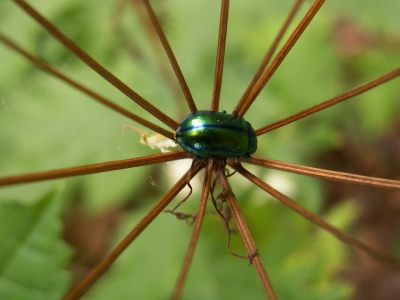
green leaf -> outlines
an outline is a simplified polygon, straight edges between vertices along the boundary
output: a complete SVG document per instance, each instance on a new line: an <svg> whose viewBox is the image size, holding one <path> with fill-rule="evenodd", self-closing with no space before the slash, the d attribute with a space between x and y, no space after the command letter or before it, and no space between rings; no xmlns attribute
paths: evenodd
<svg viewBox="0 0 400 300"><path fill-rule="evenodd" d="M31 205L14 201L1 201L0 206L0 243L1 247L0 256L0 299L59 299L65 292L71 279L65 270L71 252L61 238L61 227L60 214L62 205L61 198L53 192Z"/></svg>

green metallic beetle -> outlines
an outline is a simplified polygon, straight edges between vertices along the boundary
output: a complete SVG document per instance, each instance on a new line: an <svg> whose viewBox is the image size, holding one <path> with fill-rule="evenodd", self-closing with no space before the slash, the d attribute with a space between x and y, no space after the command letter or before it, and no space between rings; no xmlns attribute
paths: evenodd
<svg viewBox="0 0 400 300"><path fill-rule="evenodd" d="M244 120L242 116L228 114L224 111L218 112L204 110L190 114L184 118L177 129L175 135L176 141L183 149L199 158L219 158L223 159L235 157L239 159L243 157L250 160L250 155L256 151L257 147L257 139L254 130L250 124Z"/></svg>

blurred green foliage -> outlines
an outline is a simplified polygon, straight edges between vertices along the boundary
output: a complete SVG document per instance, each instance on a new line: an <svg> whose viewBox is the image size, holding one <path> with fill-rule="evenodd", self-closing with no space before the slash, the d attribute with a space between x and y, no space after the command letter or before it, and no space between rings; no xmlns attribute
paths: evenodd
<svg viewBox="0 0 400 300"><path fill-rule="evenodd" d="M60 215L62 207L62 202L58 194L52 192L34 203L24 204L17 201L1 201L0 206L0 240L1 244L0 263L0 299L56 299L61 298L67 289L71 280L65 268L71 255L71 251L60 238L61 224Z"/></svg>
<svg viewBox="0 0 400 300"><path fill-rule="evenodd" d="M102 106L39 70L19 55L0 45L0 176L81 165L146 155L158 152L140 144L138 133L127 132L126 142L119 148L122 127L133 123ZM396 25L398 13L389 0L382 1L340 0L326 3L245 117L255 129L327 99L390 71L399 61L395 45L400 41ZM236 194L275 288L280 299L346 299L352 288L335 277L346 261L346 248L258 190L236 174L232 179ZM33 3L37 9L104 66L149 101L177 120L182 119L183 96L177 100L160 72L157 57L136 14L128 8L123 15L116 14L118 2L114 1L100 4L96 1L50 1L38 0ZM392 124L399 111L399 82L390 83L311 117L260 137L257 155L302 164L311 164L315 154L340 146L345 136L360 142L375 138ZM84 299L131 299L134 294L142 299L164 299L171 291L185 253L191 230L169 215L161 215L117 262L115 266ZM209 109L212 92L215 56L219 19L219 1L168 0L153 1L199 109ZM232 1L231 6L221 103L221 109L232 110L246 87L265 51L279 29L293 1L254 1ZM244 261L229 255L225 245L226 234L217 216L207 215L184 295L184 299L262 299L263 293L253 268ZM115 239L116 243L174 183L172 179L187 171L180 164L170 163L163 166L147 167L61 180L66 184L62 197L70 200L79 188L87 206L95 213L131 199L139 190L153 190L158 196L136 197L133 201L140 206L123 223ZM75 79L138 114L156 123L160 123L116 90L65 49L12 3L1 1L0 6L0 31ZM19 206L20 214L13 222L28 214L35 218L47 213L60 214L46 195L57 183L45 182L5 188L0 191L0 204ZM283 191L311 210L318 213L322 204L323 194L318 180L248 167L257 175L269 182L277 182ZM342 21L350 22L372 41L353 54L343 53L337 43L338 25ZM331 221L344 229L348 228L355 210L347 204L326 216ZM67 252L64 248L56 264L51 257L36 268L44 270L51 264L62 270ZM60 279L46 297L56 299L65 291L65 276ZM55 225L48 225L51 236L46 247L63 244L53 239L60 220L53 220ZM200 186L182 210L196 211ZM245 253L239 237L234 235L232 247L236 252ZM295 22L306 12L311 2L306 0ZM41 293L45 293L48 287L26 282ZM3 213L0 222L10 222ZM49 273L49 284L57 278ZM23 260L17 263L21 265L31 264ZM171 70L167 69L168 76L174 76ZM186 196L184 191L176 201ZM8 237L3 232L0 241Z"/></svg>

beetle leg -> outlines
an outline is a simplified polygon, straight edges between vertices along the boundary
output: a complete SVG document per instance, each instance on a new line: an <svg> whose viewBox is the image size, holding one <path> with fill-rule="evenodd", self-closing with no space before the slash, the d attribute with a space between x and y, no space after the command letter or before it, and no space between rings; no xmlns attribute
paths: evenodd
<svg viewBox="0 0 400 300"><path fill-rule="evenodd" d="M240 157L237 157L236 163L240 166L241 166Z"/></svg>
<svg viewBox="0 0 400 300"><path fill-rule="evenodd" d="M227 168L225 168L226 177L230 177L234 175L236 172L236 170L234 170L231 174Z"/></svg>
<svg viewBox="0 0 400 300"><path fill-rule="evenodd" d="M246 159L251 159L251 157L249 153L246 153L242 156Z"/></svg>

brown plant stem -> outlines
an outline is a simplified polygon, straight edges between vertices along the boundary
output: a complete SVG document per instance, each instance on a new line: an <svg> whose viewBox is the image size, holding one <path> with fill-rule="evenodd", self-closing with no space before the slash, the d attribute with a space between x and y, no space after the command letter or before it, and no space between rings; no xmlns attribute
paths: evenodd
<svg viewBox="0 0 400 300"><path fill-rule="evenodd" d="M236 114L242 116L244 115L261 91L285 58L300 37L320 8L324 4L325 0L315 0L313 4L282 48L269 66L255 86L246 99L239 101L232 114Z"/></svg>
<svg viewBox="0 0 400 300"><path fill-rule="evenodd" d="M224 192L227 192L227 200L243 240L247 249L248 254L250 262L254 264L263 287L266 294L270 300L276 300L277 298L269 278L263 265L252 237L245 221L238 205L236 198L233 193L230 185L228 181L224 172L219 172L219 180L223 188Z"/></svg>
<svg viewBox="0 0 400 300"><path fill-rule="evenodd" d="M192 177L198 173L202 167L202 164L196 164L193 168L185 173L180 179L167 193L139 222L123 240L95 267L86 275L86 277L73 288L64 296L63 300L73 300L78 299L101 277L121 254L141 233L165 208L184 187L187 182L188 173Z"/></svg>
<svg viewBox="0 0 400 300"><path fill-rule="evenodd" d="M316 168L299 165L255 156L252 156L250 160L241 160L242 163L246 163L263 167L273 169L284 171L297 174L309 176L331 180L355 184L382 188L395 189L400 189L400 181L366 176L359 175ZM230 162L234 163L234 159L230 159Z"/></svg>
<svg viewBox="0 0 400 300"><path fill-rule="evenodd" d="M60 79L71 86L91 97L95 100L117 112L142 125L157 132L162 135L170 139L175 140L173 133L158 126L130 112L86 87L73 80L55 69L45 62L39 58L34 56L20 47L2 34L0 32L0 41L11 48L19 53L36 65L49 73L54 76Z"/></svg>
<svg viewBox="0 0 400 300"><path fill-rule="evenodd" d="M41 25L55 38L90 67L110 83L140 106L169 127L174 130L176 130L179 124L143 98L124 83L108 71L71 40L60 31L50 22L42 16L32 7L23 0L12 0L18 5L27 13Z"/></svg>
<svg viewBox="0 0 400 300"><path fill-rule="evenodd" d="M227 29L229 10L229 0L222 0L221 5L220 20L218 41L216 63L215 67L214 82L214 86L212 99L211 110L214 111L218 111L219 106L221 89L225 51L227 33Z"/></svg>
<svg viewBox="0 0 400 300"><path fill-rule="evenodd" d="M135 12L139 19L146 33L146 37L147 37L154 51L155 57L154 59L157 61L158 68L160 73L167 85L170 89L177 106L177 116L181 117L187 114L185 105L182 105L182 90L180 86L178 81L170 75L170 69L171 65L167 63L165 55L165 51L154 27L152 24L142 0L128 0L125 2L130 2L132 8Z"/></svg>
<svg viewBox="0 0 400 300"><path fill-rule="evenodd" d="M400 76L400 68L397 68L380 77L375 79L360 86L342 94L313 106L278 121L271 124L255 130L256 136L263 134L281 127L291 123L315 113L346 100L365 92L386 82Z"/></svg>
<svg viewBox="0 0 400 300"><path fill-rule="evenodd" d="M344 233L331 225L321 218L307 210L288 197L273 188L242 167L236 164L229 163L230 166L247 179L278 200L291 209L310 221L314 224L326 230L335 236L344 243L353 247L363 252L378 261L400 272L400 260L392 255L379 251L356 239Z"/></svg>
<svg viewBox="0 0 400 300"><path fill-rule="evenodd" d="M176 300L180 298L183 291L183 287L188 274L189 268L191 264L193 257L196 245L199 237L200 231L204 217L209 193L211 184L211 179L213 164L213 159L209 159L208 162L204 180L203 183L202 193L199 208L195 218L195 222L192 235L186 255L179 275L172 294L171 299Z"/></svg>
<svg viewBox="0 0 400 300"><path fill-rule="evenodd" d="M141 157L108 162L94 164L88 165L55 170L23 174L4 177L0 177L0 186L5 186L17 184L33 182L78 176L98 173L136 167L154 164L187 158L192 158L192 155L182 150L167 153L157 154Z"/></svg>
<svg viewBox="0 0 400 300"><path fill-rule="evenodd" d="M294 4L289 14L273 42L266 53L261 63L251 81L242 96L240 102L244 101L249 95L252 90L262 75L264 71L271 59L278 46L290 24L294 18L304 0L297 0Z"/></svg>
<svg viewBox="0 0 400 300"><path fill-rule="evenodd" d="M191 94L188 86L180 68L167 39L157 18L148 0L142 0L148 13L150 19L156 31L168 57L174 70L183 92L189 107L192 113L198 110L194 102L193 98Z"/></svg>

